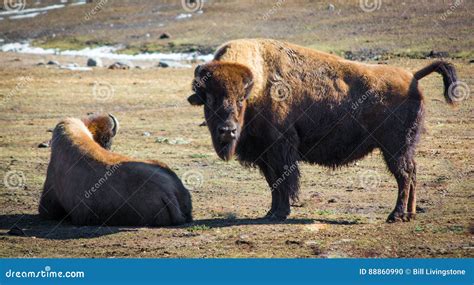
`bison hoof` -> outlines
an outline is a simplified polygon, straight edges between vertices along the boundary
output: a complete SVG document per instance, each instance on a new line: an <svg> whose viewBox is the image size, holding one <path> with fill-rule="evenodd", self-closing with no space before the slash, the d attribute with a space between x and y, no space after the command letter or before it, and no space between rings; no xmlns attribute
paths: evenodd
<svg viewBox="0 0 474 285"><path fill-rule="evenodd" d="M396 212L392 212L388 217L386 221L388 223L393 223L400 222L404 221L404 214L402 213Z"/></svg>
<svg viewBox="0 0 474 285"><path fill-rule="evenodd" d="M269 211L264 218L273 221L282 221L286 220L286 219L288 215L282 214L271 212Z"/></svg>
<svg viewBox="0 0 474 285"><path fill-rule="evenodd" d="M415 219L416 215L416 213L406 213L392 212L387 219L387 223L404 222L408 222Z"/></svg>
<svg viewBox="0 0 474 285"><path fill-rule="evenodd" d="M404 221L408 221L415 220L416 216L416 213L409 213L411 212L407 213L406 212Z"/></svg>

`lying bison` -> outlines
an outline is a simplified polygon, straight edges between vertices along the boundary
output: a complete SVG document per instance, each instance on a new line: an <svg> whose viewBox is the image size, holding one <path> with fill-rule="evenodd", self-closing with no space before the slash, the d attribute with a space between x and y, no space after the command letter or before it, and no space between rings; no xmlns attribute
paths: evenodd
<svg viewBox="0 0 474 285"><path fill-rule="evenodd" d="M190 194L173 171L163 164L156 161L142 161L126 157L109 151L112 139L116 134L118 127L118 121L111 115L93 115L81 120L73 118L66 119L58 124L53 133L51 158L47 172L47 176L39 206L39 213L44 218L61 220L68 218L76 225L109 225L132 226L160 226L181 224L192 220L191 212L192 208Z"/></svg>
<svg viewBox="0 0 474 285"><path fill-rule="evenodd" d="M423 97L417 81L433 72L441 74L444 81L444 96L449 104L453 101L448 91L456 82L456 73L453 66L443 61L437 61L413 74L403 69L389 66L364 64L346 60L333 55L274 40L251 39L232 41L221 46L217 51L213 61L196 68L192 94L187 100L193 105L204 105L205 116L215 150L221 159L230 160L235 153L242 165L259 167L272 190L272 205L266 217L282 220L290 214L290 201L298 198L300 172L297 163L303 161L335 168L362 158L375 149L380 149L388 167L395 177L398 184L398 194L395 208L388 218L388 222L414 219L416 211L416 165L414 159L415 146L419 137L423 121Z"/></svg>

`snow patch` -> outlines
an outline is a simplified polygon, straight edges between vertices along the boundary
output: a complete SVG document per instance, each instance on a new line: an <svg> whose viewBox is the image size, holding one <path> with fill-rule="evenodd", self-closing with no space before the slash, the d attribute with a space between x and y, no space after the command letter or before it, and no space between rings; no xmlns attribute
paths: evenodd
<svg viewBox="0 0 474 285"><path fill-rule="evenodd" d="M178 15L174 18L177 20L189 18L193 17L192 16L192 14L188 13L184 14L186 13L182 13Z"/></svg>
<svg viewBox="0 0 474 285"><path fill-rule="evenodd" d="M41 14L45 14L47 12L33 12L35 13L22 14L8 17L10 18L8 19L18 19L33 18Z"/></svg>
<svg viewBox="0 0 474 285"><path fill-rule="evenodd" d="M197 53L144 53L133 55L121 54L115 53L120 47L108 46L104 46L93 48L87 48L80 50L69 50L61 51L58 49L45 49L38 47L33 47L27 42L25 43L9 43L0 46L0 51L5 52L10 52L31 54L48 55L78 56L87 57L109 59L135 61L165 61L180 62L203 61L209 61L213 59L213 54L201 55ZM184 68L191 65L178 65Z"/></svg>

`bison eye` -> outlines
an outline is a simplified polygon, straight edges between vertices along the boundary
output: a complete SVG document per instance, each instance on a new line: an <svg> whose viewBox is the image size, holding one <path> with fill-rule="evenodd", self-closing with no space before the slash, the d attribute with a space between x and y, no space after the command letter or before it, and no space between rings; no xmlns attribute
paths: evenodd
<svg viewBox="0 0 474 285"><path fill-rule="evenodd" d="M206 94L206 102L208 106L212 106L214 102L214 97L213 99L212 95L208 94Z"/></svg>
<svg viewBox="0 0 474 285"><path fill-rule="evenodd" d="M242 108L243 106L243 104L245 100L244 98L240 98L242 99L238 99L237 102L238 107Z"/></svg>

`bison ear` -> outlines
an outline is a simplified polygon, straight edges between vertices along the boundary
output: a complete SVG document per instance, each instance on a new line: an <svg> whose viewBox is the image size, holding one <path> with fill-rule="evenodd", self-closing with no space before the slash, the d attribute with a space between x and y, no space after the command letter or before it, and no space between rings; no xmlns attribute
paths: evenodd
<svg viewBox="0 0 474 285"><path fill-rule="evenodd" d="M250 81L244 82L245 95L245 99L248 99L249 97L254 83L252 79L250 77Z"/></svg>
<svg viewBox="0 0 474 285"><path fill-rule="evenodd" d="M200 72L202 68L202 65L197 65L194 71L194 75L195 77L199 77Z"/></svg>
<svg viewBox="0 0 474 285"><path fill-rule="evenodd" d="M205 102L202 97L196 94L193 94L189 96L188 99L187 99L190 104L196 106L203 105Z"/></svg>

